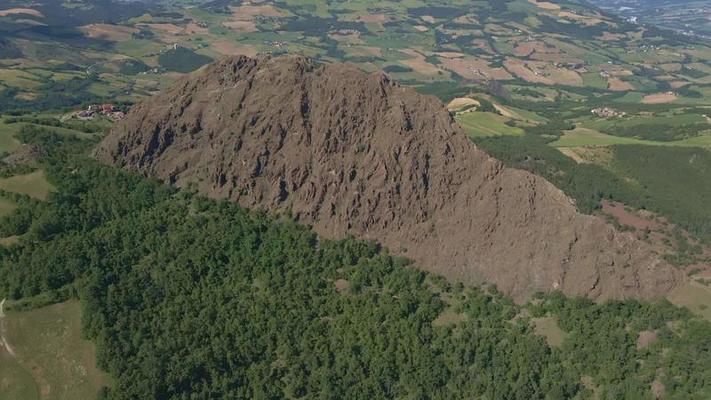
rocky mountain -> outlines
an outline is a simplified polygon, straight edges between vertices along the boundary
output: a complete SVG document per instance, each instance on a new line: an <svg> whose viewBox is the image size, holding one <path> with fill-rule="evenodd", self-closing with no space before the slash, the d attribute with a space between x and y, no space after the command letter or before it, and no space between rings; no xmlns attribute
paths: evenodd
<svg viewBox="0 0 711 400"><path fill-rule="evenodd" d="M550 183L530 173L504 167L502 163L482 152L466 137L439 100L416 93L413 89L399 86L382 73L365 74L353 66L341 64L318 65L300 56L248 58L244 56L229 58L201 69L134 107L94 151L97 159L184 187L192 185L210 197L229 199L247 207L286 211L324 236L334 238L352 234L361 238L378 240L393 253L413 259L420 267L466 283L491 282L519 301L536 292L560 289L571 295L585 295L595 299L636 297L648 300L665 294L682 279L676 269L661 259L647 244L617 230L596 217L580 214L572 201Z"/></svg>

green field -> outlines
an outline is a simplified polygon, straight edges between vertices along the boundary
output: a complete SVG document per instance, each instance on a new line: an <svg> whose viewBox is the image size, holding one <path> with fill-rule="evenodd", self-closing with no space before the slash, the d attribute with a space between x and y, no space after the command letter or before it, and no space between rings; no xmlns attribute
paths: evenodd
<svg viewBox="0 0 711 400"><path fill-rule="evenodd" d="M511 136L516 136L523 135L523 130L517 127L513 127L505 124L508 119L497 114L485 112L466 112L458 114L455 118L457 122L462 126L467 134L471 137Z"/></svg>
<svg viewBox="0 0 711 400"><path fill-rule="evenodd" d="M49 194L54 191L54 187L48 182L43 171L42 170L38 170L29 174L13 176L8 178L0 179L0 189L6 190L11 192L23 194L42 200L46 199Z"/></svg>
<svg viewBox="0 0 711 400"><path fill-rule="evenodd" d="M18 124L6 124L3 119L0 123L0 153L9 153L21 147L21 144L14 136L18 131L20 127Z"/></svg>
<svg viewBox="0 0 711 400"><path fill-rule="evenodd" d="M711 148L711 134L706 134L691 138L681 140L664 142L658 141L647 140L609 135L592 129L578 127L574 130L568 131L559 139L551 143L551 146L558 147L580 147L603 146L626 144L635 144L657 146L674 146Z"/></svg>
<svg viewBox="0 0 711 400"><path fill-rule="evenodd" d="M93 345L82 337L81 328L81 304L77 301L70 301L33 310L17 312L7 311L3 322L3 334L12 350L12 355L4 347L0 349L0 399L15 400L90 400L96 398L100 389L110 383L108 377L97 368Z"/></svg>

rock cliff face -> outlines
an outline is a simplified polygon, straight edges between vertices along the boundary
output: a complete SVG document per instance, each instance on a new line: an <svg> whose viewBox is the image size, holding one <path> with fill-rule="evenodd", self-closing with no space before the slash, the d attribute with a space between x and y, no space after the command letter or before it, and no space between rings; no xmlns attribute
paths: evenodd
<svg viewBox="0 0 711 400"><path fill-rule="evenodd" d="M302 57L289 56L274 58L230 58L197 71L160 94L134 107L95 150L97 159L184 187L190 183L212 198L228 198L244 206L274 210L291 210L293 216L329 239L350 235L379 241L393 253L413 259L421 267L455 280L471 283L490 282L519 301L538 291L562 290L569 295L585 295L595 299L636 297L646 299L662 296L679 282L681 275L645 244L596 218L578 213L572 201L544 179L520 170L508 169L472 144L438 100L397 85L382 73L366 74L351 66L340 64L320 66Z"/></svg>

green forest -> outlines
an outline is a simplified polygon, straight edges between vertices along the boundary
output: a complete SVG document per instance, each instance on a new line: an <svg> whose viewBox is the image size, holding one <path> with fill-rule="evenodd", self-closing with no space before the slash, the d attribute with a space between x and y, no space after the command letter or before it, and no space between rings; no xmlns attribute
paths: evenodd
<svg viewBox="0 0 711 400"><path fill-rule="evenodd" d="M665 301L651 304L631 301L597 304L585 299L567 299L559 293L541 295L527 305L516 305L492 287L464 287L410 267L408 261L391 256L376 244L348 238L338 241L321 240L311 231L283 216L247 210L229 202L212 200L97 163L83 155L93 142L59 137L43 129L26 131L20 139L47 149L42 165L56 190L46 202L3 192L20 207L0 221L1 236L22 235L18 243L0 250L0 297L22 300L30 307L77 297L83 304L85 334L96 343L98 363L116 379L100 396L106 399L277 399L281 398L358 399L400 398L421 399L635 399L652 398L652 381L662 382L668 399L707 399L711 394L711 324ZM554 317L567 336L559 347L549 347L544 337L534 334L534 317ZM636 345L641 331L655 331L658 339L642 349ZM443 322L441 316L449 313L457 317Z"/></svg>

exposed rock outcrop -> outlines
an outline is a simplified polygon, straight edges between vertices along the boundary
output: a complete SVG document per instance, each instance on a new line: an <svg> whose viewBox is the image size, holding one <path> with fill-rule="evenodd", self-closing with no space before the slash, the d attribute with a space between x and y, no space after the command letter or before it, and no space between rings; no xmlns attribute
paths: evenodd
<svg viewBox="0 0 711 400"><path fill-rule="evenodd" d="M97 159L183 186L191 183L208 196L231 199L246 207L285 210L326 237L337 238L348 234L379 241L394 253L414 259L420 267L462 282L493 282L504 292L521 301L535 292L559 289L570 295L585 295L595 299L634 297L648 299L666 294L682 277L645 244L592 216L579 214L571 200L547 181L527 172L504 167L502 163L482 152L467 138L438 99L417 94L413 89L399 86L382 73L366 74L353 67L341 64L319 66L304 57L286 56L275 58L230 58L204 68L133 108L96 149Z"/></svg>

